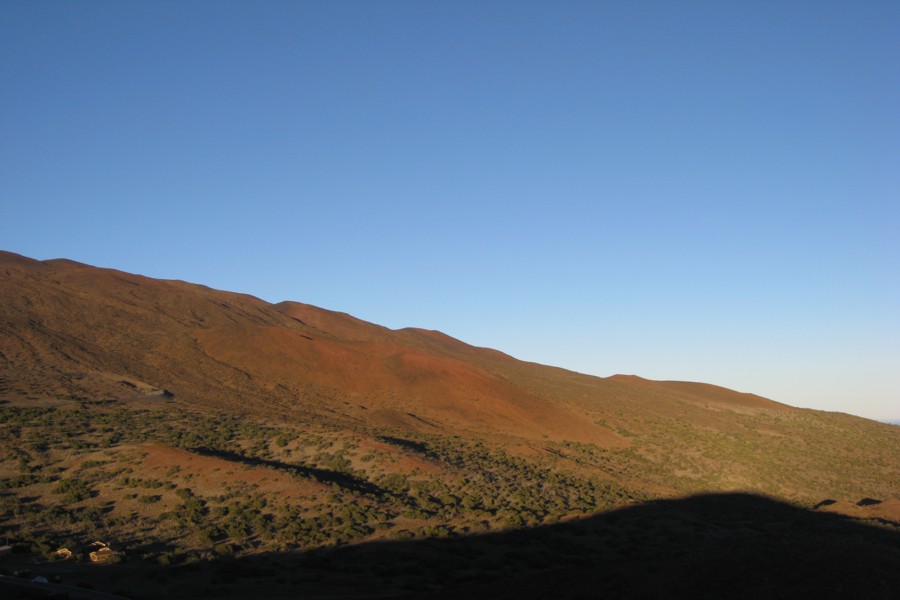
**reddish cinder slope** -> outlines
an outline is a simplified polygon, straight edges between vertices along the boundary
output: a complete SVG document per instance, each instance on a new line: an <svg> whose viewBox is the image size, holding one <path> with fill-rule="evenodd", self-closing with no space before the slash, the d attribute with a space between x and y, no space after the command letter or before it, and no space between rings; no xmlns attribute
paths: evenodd
<svg viewBox="0 0 900 600"><path fill-rule="evenodd" d="M342 314L295 303L269 304L256 298L176 281L162 281L62 260L37 261L9 253L0 253L0 359L0 394L121 398L134 395L135 382L146 388L172 391L178 401L288 418L292 413L321 414L343 422L494 436L583 441L610 447L626 443L617 434L593 424L590 415L555 397L536 392L506 376L498 364L514 372L521 363L498 352L472 347L439 333L420 330L393 331Z"/></svg>
<svg viewBox="0 0 900 600"><path fill-rule="evenodd" d="M280 324L287 320L260 300L245 295L220 292L178 281L162 281L60 260L38 261L0 252L0 356L3 360L0 393L63 394L90 397L120 397L134 391L123 380L137 381L203 403L227 403L238 398L255 399L261 390L250 384L247 375L210 359L197 345L196 332L242 323L263 326Z"/></svg>
<svg viewBox="0 0 900 600"><path fill-rule="evenodd" d="M750 489L814 499L860 500L837 493L834 472L865 483L853 488L872 498L895 499L896 466L880 458L895 446L894 429L848 416L818 414L708 384L646 380L635 376L596 377L522 361L491 349L473 347L439 332L417 329L391 330L339 313L289 301L273 305L256 298L178 281L157 280L62 260L39 261L0 251L0 402L67 405L71 399L174 402L173 412L194 407L276 424L293 423L391 437L414 431L477 438L521 455L539 454L549 461L658 494L713 489Z"/></svg>
<svg viewBox="0 0 900 600"><path fill-rule="evenodd" d="M567 439L605 444L617 444L618 438L575 414L569 413L502 380L484 368L453 358L423 351L390 341L359 342L339 340L329 336L316 337L284 327L229 327L199 331L196 338L207 355L222 363L253 375L255 379L293 391L298 402L303 402L303 390L311 388L323 396L340 401L336 408L349 417L376 425L434 429L463 432L497 433L534 438Z"/></svg>
<svg viewBox="0 0 900 600"><path fill-rule="evenodd" d="M370 323L354 317L348 314L323 309L312 305L289 301L274 304L274 308L283 314L293 319L318 336L342 340L348 342L361 342L388 341L395 338L396 333L385 327Z"/></svg>

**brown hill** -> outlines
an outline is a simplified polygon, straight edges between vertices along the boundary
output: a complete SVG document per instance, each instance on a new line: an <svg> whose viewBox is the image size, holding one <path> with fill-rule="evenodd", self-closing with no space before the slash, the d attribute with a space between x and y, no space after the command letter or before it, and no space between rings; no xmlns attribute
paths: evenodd
<svg viewBox="0 0 900 600"><path fill-rule="evenodd" d="M601 378L517 360L496 350L474 347L439 332L412 328L392 330L347 315L292 301L272 305L257 298L178 281L158 280L64 260L40 261L0 251L0 529L44 557L57 545L101 532L128 544L153 565L278 553L279 559L337 544L473 535L481 532L547 526L647 500L713 492L752 491L821 512L832 511L891 530L900 529L900 428L841 414L797 409L751 394L700 383L647 380L630 374ZM371 594L395 593L397 581L385 582ZM749 519L739 527L770 529Z"/></svg>
<svg viewBox="0 0 900 600"><path fill-rule="evenodd" d="M60 259L40 261L0 251L0 358L0 397L52 402L63 396L90 399L118 399L167 390L186 405L280 419L314 416L345 425L474 436L529 448L547 442L573 442L611 449L632 447L639 437L658 438L659 445L684 443L684 436L702 438L752 433L735 418L771 420L755 427L755 436L780 437L779 426L811 415L758 396L700 383L651 381L635 376L617 375L604 379L517 360L496 350L474 347L438 332L411 328L394 331L347 315L295 302L272 305L254 297L176 281L158 280ZM737 469L727 477L737 487L756 484ZM660 448L633 448L635 455L649 460ZM682 471L689 481L692 469L685 463ZM674 429L682 432L669 441Z"/></svg>
<svg viewBox="0 0 900 600"><path fill-rule="evenodd" d="M3 278L2 304L3 354L8 364L5 393L65 393L84 396L123 397L132 386L120 382L135 379L151 387L169 390L187 403L261 413L321 412L346 421L456 432L498 433L533 438L570 439L620 445L619 437L595 425L583 416L560 409L470 360L480 352L438 333L409 330L394 332L350 317L291 302L274 306L255 298L173 281L160 281L66 261L36 261L4 252L0 259ZM45 382L57 384L49 391Z"/></svg>

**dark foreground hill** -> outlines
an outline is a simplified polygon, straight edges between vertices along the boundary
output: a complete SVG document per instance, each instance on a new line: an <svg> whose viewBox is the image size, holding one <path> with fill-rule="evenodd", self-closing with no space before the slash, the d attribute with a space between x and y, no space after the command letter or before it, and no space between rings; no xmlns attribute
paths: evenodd
<svg viewBox="0 0 900 600"><path fill-rule="evenodd" d="M895 599L900 580L900 532L862 525L842 516L810 512L764 497L746 494L710 494L675 500L660 500L562 524L458 538L368 543L303 553L264 553L198 562L164 571L141 564L123 564L115 569L94 570L94 584L141 598L410 598L453 599L462 597L518 600L522 598L848 598Z"/></svg>
<svg viewBox="0 0 900 600"><path fill-rule="evenodd" d="M275 306L255 298L176 281L163 281L61 260L39 261L0 251L0 533L22 552L6 562L7 571L28 569L122 590L157 590L147 597L189 596L201 585L214 596L249 597L262 576L274 597L427 593L546 597L593 595L585 589L602 585L611 595L719 592L756 572L751 585L771 597L778 590L827 590L853 598L850 588L837 586L838 574L878 595L893 575L875 576L897 563L896 532L900 523L900 428L845 415L797 409L756 396L700 383L650 381L634 376L595 377L521 361L494 350L473 347L438 332L415 329L391 330L339 313L289 301ZM80 547L100 538L117 550L118 564L99 566L74 558L56 563L58 547ZM760 495L694 495L737 491Z"/></svg>

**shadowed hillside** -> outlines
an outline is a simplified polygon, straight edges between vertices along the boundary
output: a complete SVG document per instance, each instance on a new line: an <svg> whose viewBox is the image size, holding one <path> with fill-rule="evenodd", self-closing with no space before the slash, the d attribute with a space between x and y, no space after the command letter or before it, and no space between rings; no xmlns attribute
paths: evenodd
<svg viewBox="0 0 900 600"><path fill-rule="evenodd" d="M82 575L99 588L123 590L135 598L254 597L283 598L460 598L700 598L894 598L900 582L900 531L858 524L842 516L810 512L764 497L745 494L724 494L658 501L613 511L564 524L449 539L374 543L303 553L264 553L243 558L204 561L161 571L124 563L118 570L85 570Z"/></svg>

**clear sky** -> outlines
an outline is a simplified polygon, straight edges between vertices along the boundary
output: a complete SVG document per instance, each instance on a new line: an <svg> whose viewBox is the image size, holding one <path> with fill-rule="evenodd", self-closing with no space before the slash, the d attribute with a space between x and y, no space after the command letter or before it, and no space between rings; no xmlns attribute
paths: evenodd
<svg viewBox="0 0 900 600"><path fill-rule="evenodd" d="M297 299L391 327L422 326L529 360L599 375L634 373L648 378L704 381L759 394L793 405L848 412L882 420L900 416L900 1L535 1L519 0L311 1L7 1L0 3L0 248L41 259L57 257L252 294L272 302Z"/></svg>

